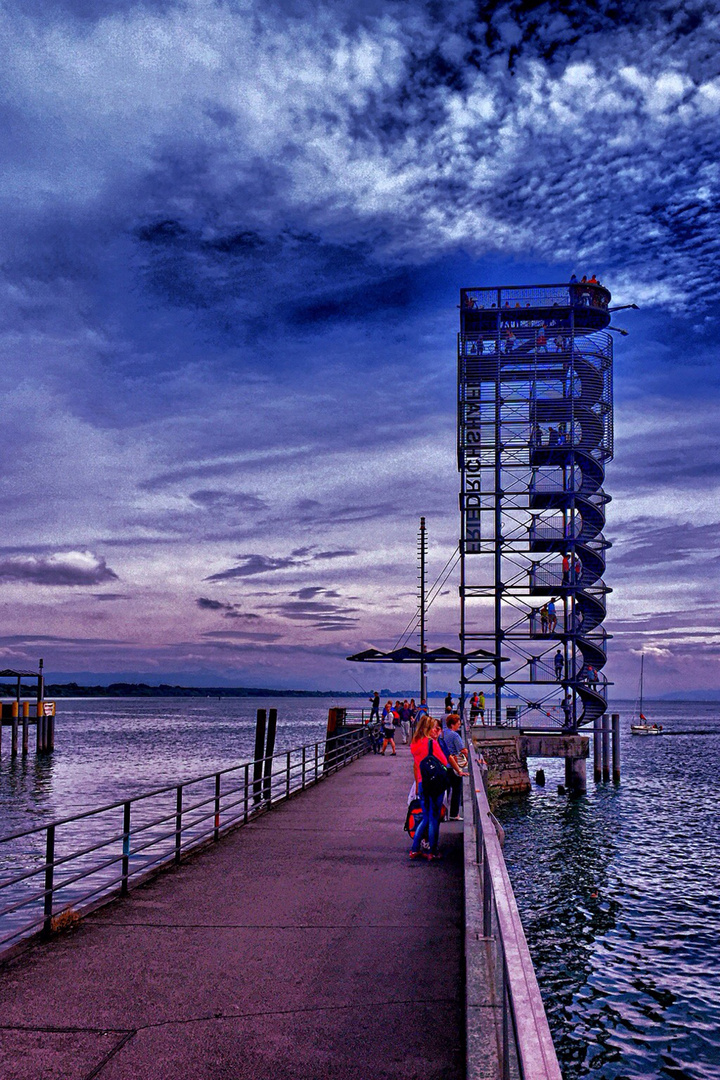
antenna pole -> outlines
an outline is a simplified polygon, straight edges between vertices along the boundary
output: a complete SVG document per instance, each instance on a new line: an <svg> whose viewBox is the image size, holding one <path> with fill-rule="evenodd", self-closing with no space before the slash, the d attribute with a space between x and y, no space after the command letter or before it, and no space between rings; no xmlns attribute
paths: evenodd
<svg viewBox="0 0 720 1080"><path fill-rule="evenodd" d="M420 520L420 526L418 542L419 572L419 598L420 632L420 699L427 701L427 666L425 660L426 647L425 642L426 587L426 565L427 539L424 515Z"/></svg>

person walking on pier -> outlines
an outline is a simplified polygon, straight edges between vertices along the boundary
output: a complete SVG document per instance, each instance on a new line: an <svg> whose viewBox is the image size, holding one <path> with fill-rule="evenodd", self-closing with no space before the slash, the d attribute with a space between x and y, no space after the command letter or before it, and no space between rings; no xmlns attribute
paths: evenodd
<svg viewBox="0 0 720 1080"><path fill-rule="evenodd" d="M415 780L422 807L422 816L415 832L409 858L414 859L421 857L421 845L426 836L429 846L428 860L441 858L437 851L441 809L447 785L447 777L442 778L442 784L432 781L428 776L424 778L421 766L430 755L437 759L441 766L447 767L448 762L437 741L441 732L440 722L425 714L420 720L410 747L413 758Z"/></svg>
<svg viewBox="0 0 720 1080"><path fill-rule="evenodd" d="M379 713L380 697L379 692L375 691L372 698L370 699L372 703L371 708L369 723L372 723L374 720L379 722L380 717Z"/></svg>
<svg viewBox="0 0 720 1080"><path fill-rule="evenodd" d="M485 716L486 702L484 692L481 690L478 695L478 704L480 717L482 726L485 726Z"/></svg>
<svg viewBox="0 0 720 1080"><path fill-rule="evenodd" d="M403 743L406 744L410 741L410 733L411 711L407 699L405 699L399 710L399 716Z"/></svg>
<svg viewBox="0 0 720 1080"><path fill-rule="evenodd" d="M445 698L445 713L449 714L453 712L453 698L451 692L448 692Z"/></svg>
<svg viewBox="0 0 720 1080"><path fill-rule="evenodd" d="M469 722L471 727L475 726L479 710L479 701L478 694L476 691L471 698L470 705Z"/></svg>
<svg viewBox="0 0 720 1080"><path fill-rule="evenodd" d="M381 749L381 754L384 755L388 744L392 747L392 755L396 756L396 748L394 740L395 728L395 715L393 710L392 701L388 701L383 712L382 725L383 743Z"/></svg>

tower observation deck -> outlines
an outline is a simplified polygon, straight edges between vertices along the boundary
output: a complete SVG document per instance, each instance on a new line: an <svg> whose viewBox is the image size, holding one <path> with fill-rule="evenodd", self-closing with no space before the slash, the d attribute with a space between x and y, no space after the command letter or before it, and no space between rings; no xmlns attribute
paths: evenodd
<svg viewBox="0 0 720 1080"><path fill-rule="evenodd" d="M610 546L603 533L608 496L603 489L605 465L612 457L612 340L608 328L610 292L598 284L575 283L555 285L461 289L458 347L458 465L461 476L461 523L460 640L462 657L483 646L496 656L487 668L463 663L461 681L463 697L474 684L494 684L498 719L502 694L515 699L529 723L547 722L548 714L569 730L590 723L606 710L606 632L602 625L606 612L605 551Z"/></svg>

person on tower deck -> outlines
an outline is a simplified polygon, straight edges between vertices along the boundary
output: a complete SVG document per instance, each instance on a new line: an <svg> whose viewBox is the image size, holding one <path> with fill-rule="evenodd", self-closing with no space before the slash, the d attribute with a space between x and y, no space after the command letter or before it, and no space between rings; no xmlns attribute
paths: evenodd
<svg viewBox="0 0 720 1080"><path fill-rule="evenodd" d="M475 692L472 697L470 703L469 723L471 727L475 726L479 710L478 692Z"/></svg>
<svg viewBox="0 0 720 1080"><path fill-rule="evenodd" d="M564 659L562 651L559 647L554 657L554 665L556 681L561 681L564 668Z"/></svg>
<svg viewBox="0 0 720 1080"><path fill-rule="evenodd" d="M541 634L545 636L548 632L549 620L549 612L548 607L545 603L540 609L541 630Z"/></svg>
<svg viewBox="0 0 720 1080"><path fill-rule="evenodd" d="M515 348L516 344L516 336L511 328L507 327L505 330L505 352L508 353L512 352Z"/></svg>
<svg viewBox="0 0 720 1080"><path fill-rule="evenodd" d="M593 274L588 280L588 284L597 285L599 284L598 280L595 274L593 272Z"/></svg>
<svg viewBox="0 0 720 1080"><path fill-rule="evenodd" d="M562 562L562 582L563 586L570 584L570 564L571 555L568 551L563 557Z"/></svg>
<svg viewBox="0 0 720 1080"><path fill-rule="evenodd" d="M448 714L452 713L454 708L453 703L453 698L451 692L448 692L445 698L445 713Z"/></svg>
<svg viewBox="0 0 720 1080"><path fill-rule="evenodd" d="M551 598L547 605L548 615L548 629L549 633L554 633L557 626L557 619L556 608L554 598Z"/></svg>
<svg viewBox="0 0 720 1080"><path fill-rule="evenodd" d="M587 282L587 277L588 276L584 275L583 276L581 279L581 284L586 284Z"/></svg>
<svg viewBox="0 0 720 1080"><path fill-rule="evenodd" d="M542 350L547 353L547 339L545 331L545 327L543 323L543 326L538 330L537 335L537 351Z"/></svg>
<svg viewBox="0 0 720 1080"><path fill-rule="evenodd" d="M582 571L582 564L579 557L575 556L574 565L574 580L575 584L579 584L581 579Z"/></svg>
<svg viewBox="0 0 720 1080"><path fill-rule="evenodd" d="M549 446L558 446L558 432L552 425L549 429Z"/></svg>
<svg viewBox="0 0 720 1080"><path fill-rule="evenodd" d="M379 711L380 697L379 692L375 691L372 698L370 699L372 703L370 712L369 723L373 723L373 720L379 721Z"/></svg>
<svg viewBox="0 0 720 1080"><path fill-rule="evenodd" d="M571 700L569 696L565 696L561 703L561 707L564 715L564 728L569 729L572 725L572 711Z"/></svg>

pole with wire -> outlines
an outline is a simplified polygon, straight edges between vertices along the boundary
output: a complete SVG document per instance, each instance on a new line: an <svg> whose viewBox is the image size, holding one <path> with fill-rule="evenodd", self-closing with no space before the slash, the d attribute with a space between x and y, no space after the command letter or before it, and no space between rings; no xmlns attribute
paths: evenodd
<svg viewBox="0 0 720 1080"><path fill-rule="evenodd" d="M426 565L427 539L424 515L420 520L420 527L418 541L419 571L419 609L420 631L420 701L427 701L427 666L425 660L425 640L426 588Z"/></svg>

